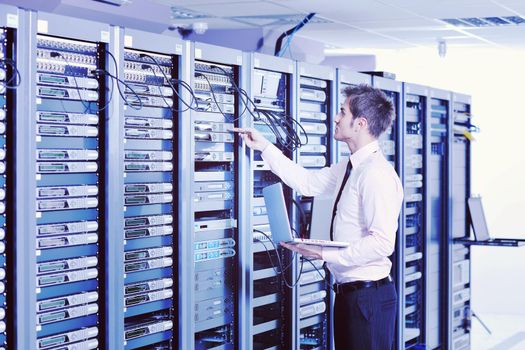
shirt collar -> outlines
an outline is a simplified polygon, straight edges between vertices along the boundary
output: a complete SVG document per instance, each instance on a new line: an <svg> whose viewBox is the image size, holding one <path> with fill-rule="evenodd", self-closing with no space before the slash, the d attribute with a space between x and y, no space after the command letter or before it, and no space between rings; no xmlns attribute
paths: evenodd
<svg viewBox="0 0 525 350"><path fill-rule="evenodd" d="M362 163L373 153L379 150L379 143L377 140L371 142L360 149L354 153L350 155L350 160L352 163L352 167L355 168L359 166Z"/></svg>

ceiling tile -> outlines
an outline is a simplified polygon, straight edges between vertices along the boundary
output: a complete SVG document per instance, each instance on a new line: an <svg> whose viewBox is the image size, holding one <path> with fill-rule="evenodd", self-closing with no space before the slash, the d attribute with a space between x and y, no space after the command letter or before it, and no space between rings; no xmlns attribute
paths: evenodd
<svg viewBox="0 0 525 350"><path fill-rule="evenodd" d="M226 0L146 0L148 1L165 5L172 6L179 6L202 5L211 5L228 4L234 2L239 2L239 0L230 1ZM263 0L242 0L245 2L259 2Z"/></svg>
<svg viewBox="0 0 525 350"><path fill-rule="evenodd" d="M246 16L247 15L284 15L297 13L283 7L269 3L257 2L233 2L231 3L200 5L186 5L185 7L192 10L220 17Z"/></svg>

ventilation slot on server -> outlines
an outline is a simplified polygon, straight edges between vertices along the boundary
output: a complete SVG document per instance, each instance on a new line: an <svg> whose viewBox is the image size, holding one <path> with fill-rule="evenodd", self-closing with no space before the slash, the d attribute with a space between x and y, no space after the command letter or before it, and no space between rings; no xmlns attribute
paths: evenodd
<svg viewBox="0 0 525 350"><path fill-rule="evenodd" d="M104 269L100 264L104 255L99 244L105 240L101 235L104 231L100 215L104 210L104 171L103 144L100 138L105 118L105 81L92 74L95 70L104 67L104 45L41 35L37 35L36 80L36 98L37 102L35 119L37 134L37 192L37 277L37 349L74 348L94 349L99 345L100 303L104 287L98 284L103 278Z"/></svg>
<svg viewBox="0 0 525 350"><path fill-rule="evenodd" d="M173 216L177 211L177 136L175 132L177 125L177 104L174 100L175 93L172 88L171 79L176 79L178 74L178 57L126 48L124 52L124 78L128 86L124 92L126 108L124 110L124 208L124 266L125 272L124 289L126 349L134 349L149 346L169 348L176 328L174 307L176 303L177 287L175 242L177 222Z"/></svg>

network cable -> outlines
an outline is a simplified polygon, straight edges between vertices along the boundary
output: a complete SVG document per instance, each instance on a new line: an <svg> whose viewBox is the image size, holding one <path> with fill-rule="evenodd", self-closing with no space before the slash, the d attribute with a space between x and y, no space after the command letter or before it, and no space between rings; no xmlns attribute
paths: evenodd
<svg viewBox="0 0 525 350"><path fill-rule="evenodd" d="M176 112L184 112L190 109L196 111L197 111L199 107L198 104L198 100L193 90L189 84L182 80L172 78L168 77L157 60L152 56L148 54L142 53L141 52L140 56L150 59L159 69L163 76L174 93L177 97L186 107L186 109L180 110L173 110ZM174 87L173 82L178 83L189 92L192 99L189 104L183 100L176 88ZM151 69L155 77L157 77L155 70L149 65L144 64L141 68L147 69ZM193 107L193 103L195 103L197 107Z"/></svg>
<svg viewBox="0 0 525 350"><path fill-rule="evenodd" d="M81 89L78 84L78 82L75 76L72 76L76 89L78 92L79 98L81 102L84 107L84 113L85 113L90 110L90 102L83 99L81 94L80 91L84 91L87 89L83 88ZM50 53L50 56L55 58L59 57L64 61L67 66L71 66L71 65L64 55L63 55L59 52L54 51ZM65 110L65 108L62 100L61 99L61 104L64 110Z"/></svg>
<svg viewBox="0 0 525 350"><path fill-rule="evenodd" d="M115 76L106 70L102 70L102 73L107 75L115 80L116 82L117 89L123 101L133 109L138 110L142 109L143 105L142 101L139 96L131 86L124 81L117 76L119 76L118 69L118 64L116 59L112 53L108 51L106 51L109 57L113 60L115 67ZM126 96L122 92L119 83L123 85L130 90L132 94L136 97L140 107L137 108L131 103L127 100Z"/></svg>
<svg viewBox="0 0 525 350"><path fill-rule="evenodd" d="M17 68L16 66L16 62L13 60L9 58L5 58L1 60L0 61L7 65L11 67L11 68L15 73L10 79L5 82L5 85L6 89L15 89L20 86L20 85L22 81L20 73ZM12 82L14 78L15 83L13 85Z"/></svg>
<svg viewBox="0 0 525 350"><path fill-rule="evenodd" d="M278 260L278 265L279 269L278 271L271 257L271 253L264 242L256 238L256 241L262 244L265 249L268 256L273 269L276 274L281 274L282 277L285 284L288 288L295 288L299 284L300 280L303 270L303 261L301 260L299 272L296 280L291 283L286 279L284 272L289 269L292 265L297 255L298 254L294 252L293 256L290 263L284 267L281 259L276 245L272 238L264 232L260 230L254 229L252 231L263 234L266 238L272 245L275 251L276 251L276 255Z"/></svg>
<svg viewBox="0 0 525 350"><path fill-rule="evenodd" d="M213 89L213 87L209 79L206 75L202 73L196 72L195 75L195 77L203 77L206 81L210 89L210 90L212 97L212 98L218 109L220 114L224 116L224 118L225 118L230 121L234 121L235 120L231 120L229 116L224 113L220 106L218 101L217 101L215 93Z"/></svg>

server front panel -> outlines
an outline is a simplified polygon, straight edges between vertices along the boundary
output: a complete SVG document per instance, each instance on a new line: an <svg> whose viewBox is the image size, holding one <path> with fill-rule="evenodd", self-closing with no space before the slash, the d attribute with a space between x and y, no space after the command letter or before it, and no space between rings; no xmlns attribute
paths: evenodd
<svg viewBox="0 0 525 350"><path fill-rule="evenodd" d="M453 169L452 184L452 238L468 238L470 234L470 221L467 208L467 200L470 196L470 147L472 127L472 120L470 98L465 98L465 96L455 95L453 99L453 134L452 165ZM470 246L451 242L452 246L452 253L448 260L451 283L450 289L452 293L449 309L451 324L449 328L451 340L451 350L465 350L470 349L471 337L471 294L470 271Z"/></svg>
<svg viewBox="0 0 525 350"><path fill-rule="evenodd" d="M128 48L124 49L124 80L127 84L124 92L125 104L123 120L124 130L124 188L124 284L125 350L153 346L157 349L172 349L176 324L174 307L178 296L176 271L177 251L176 239L178 191L177 186L177 132L178 105L175 100L176 92L173 81L178 78L178 57Z"/></svg>
<svg viewBox="0 0 525 350"><path fill-rule="evenodd" d="M251 164L253 175L252 201L253 255L253 320L252 343L254 349L279 349L283 350L291 347L291 317L292 291L288 286L292 285L293 268L292 264L294 260L290 260L290 254L278 246L278 242L273 242L262 189L267 186L279 182L279 178L273 174L261 158L260 152L254 150ZM256 68L252 74L252 99L255 105L253 126L289 157L292 158L292 148L287 144L288 140L285 135L281 138L275 135L270 120L280 121L290 119L291 105L291 89L292 79L291 75L283 72L260 68ZM289 213L292 193L289 188L285 188L285 198L287 202Z"/></svg>
<svg viewBox="0 0 525 350"><path fill-rule="evenodd" d="M425 219L425 200L424 186L426 179L424 168L425 142L426 96L413 93L406 93L404 101L404 119L403 132L404 136L403 179L404 196L402 225L401 232L403 236L398 238L403 244L399 252L402 256L397 276L403 284L399 293L403 293L403 304L399 306L402 316L397 322L402 331L402 343L399 348L408 349L424 342L423 337L424 332L425 288L423 276L425 272L426 236Z"/></svg>
<svg viewBox="0 0 525 350"><path fill-rule="evenodd" d="M238 160L237 141L231 130L238 122L239 111L238 106L239 66L199 60L194 61L194 89L198 106L192 118L195 144L193 185L194 225L193 263L195 267L194 286L194 316L195 328L194 339L195 349L235 349L238 335L238 303L237 291L239 287L238 272L238 234L237 223L239 210L238 203Z"/></svg>
<svg viewBox="0 0 525 350"><path fill-rule="evenodd" d="M104 297L102 281L104 270L103 254L104 228L103 206L104 200L104 153L102 148L105 113L105 81L97 72L105 66L105 45L38 34L36 53L36 115L31 116L36 124L37 143L36 156L37 181L36 196L37 219L36 238L37 273L36 277L37 297L36 321L37 325L37 338L36 349L80 348L93 349L99 346L101 314Z"/></svg>
<svg viewBox="0 0 525 350"><path fill-rule="evenodd" d="M297 150L297 162L307 169L314 171L330 165L331 161L331 128L329 116L332 112L331 99L332 81L306 75L299 75L299 82L297 107L298 128L300 133L302 146ZM329 349L330 341L330 277L321 260L312 260L301 257L301 275L298 289L299 331L299 343L300 349L311 350ZM328 234L324 237L310 237L310 227L314 198L296 195L296 201L298 205L298 234L304 238L330 239ZM302 66L299 70L306 70Z"/></svg>
<svg viewBox="0 0 525 350"><path fill-rule="evenodd" d="M427 217L428 229L427 233L426 260L426 340L425 344L430 348L437 348L442 345L443 337L443 316L444 301L443 294L445 289L444 280L443 262L448 242L448 211L448 165L449 153L448 139L450 98L446 96L430 98L430 116L427 120L427 148L429 152L426 162L427 198ZM439 91L431 90L431 95L448 95Z"/></svg>

